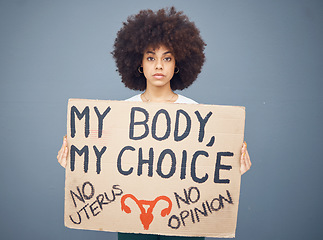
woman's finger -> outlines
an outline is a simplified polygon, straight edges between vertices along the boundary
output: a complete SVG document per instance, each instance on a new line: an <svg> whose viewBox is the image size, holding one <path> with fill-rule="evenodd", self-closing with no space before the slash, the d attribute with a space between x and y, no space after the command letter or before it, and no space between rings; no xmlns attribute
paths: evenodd
<svg viewBox="0 0 323 240"><path fill-rule="evenodd" d="M241 166L240 169L241 175L248 171L250 169L251 165L251 163L249 155L247 150L247 146L246 142L244 142L241 150L241 157L240 162Z"/></svg>
<svg viewBox="0 0 323 240"><path fill-rule="evenodd" d="M61 160L61 163L60 163L62 167L66 168L67 162L67 158L68 150L67 146L66 146L63 152Z"/></svg>
<svg viewBox="0 0 323 240"><path fill-rule="evenodd" d="M66 160L68 151L67 144L66 134L63 139L63 143L61 148L58 153L57 158L58 161L60 165L64 167L65 169L66 165Z"/></svg>

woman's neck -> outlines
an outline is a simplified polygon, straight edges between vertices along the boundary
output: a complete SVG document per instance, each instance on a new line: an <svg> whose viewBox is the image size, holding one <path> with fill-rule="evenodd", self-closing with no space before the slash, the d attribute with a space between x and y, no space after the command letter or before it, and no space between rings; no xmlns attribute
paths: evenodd
<svg viewBox="0 0 323 240"><path fill-rule="evenodd" d="M174 102L177 100L178 96L178 95L173 92L170 87L147 87L145 91L141 96L142 100L145 102Z"/></svg>

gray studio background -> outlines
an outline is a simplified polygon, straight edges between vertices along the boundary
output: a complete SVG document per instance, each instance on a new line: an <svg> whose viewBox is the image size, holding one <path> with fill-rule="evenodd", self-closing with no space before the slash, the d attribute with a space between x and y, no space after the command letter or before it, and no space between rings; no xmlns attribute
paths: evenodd
<svg viewBox="0 0 323 240"><path fill-rule="evenodd" d="M124 88L115 69L115 65L110 53L117 31L129 15L137 13L141 9L155 9L173 5L184 12L195 22L207 44L206 51L207 61L197 81L181 94L192 98L201 103L213 104L242 105L246 107L246 139L253 164L252 169L242 177L242 181L237 230L237 239L321 239L323 234L322 221L322 171L323 165L322 152L323 86L322 82L323 70L323 1L303 0L271 0L157 1L99 1L81 0L77 1L21 0L0 0L0 99L1 111L0 120L1 128L0 239L118 239L115 233L66 229L63 222L64 196L64 169L57 163L56 156L66 130L66 111L68 98L79 98L123 100L138 93Z"/></svg>

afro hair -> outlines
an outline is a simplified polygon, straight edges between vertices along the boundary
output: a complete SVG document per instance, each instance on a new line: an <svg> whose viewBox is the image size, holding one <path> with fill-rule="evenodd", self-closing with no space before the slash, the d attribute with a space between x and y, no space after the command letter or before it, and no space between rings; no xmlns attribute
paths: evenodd
<svg viewBox="0 0 323 240"><path fill-rule="evenodd" d="M170 82L172 90L181 90L186 88L194 82L200 72L205 60L204 49L206 45L202 39L199 31L193 22L189 21L188 17L181 12L177 12L174 7L162 9L155 12L151 10L142 10L136 15L129 16L127 20L117 34L114 44L114 49L112 53L119 73L125 86L134 90L146 90L146 79L143 74L139 73L138 68L141 64L144 51L149 47L157 48L163 45L171 50L176 60L176 66L180 69L180 73L174 75Z"/></svg>

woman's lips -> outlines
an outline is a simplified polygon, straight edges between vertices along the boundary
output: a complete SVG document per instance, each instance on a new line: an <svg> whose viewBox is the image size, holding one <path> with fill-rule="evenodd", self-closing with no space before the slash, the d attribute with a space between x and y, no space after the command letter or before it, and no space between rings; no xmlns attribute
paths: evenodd
<svg viewBox="0 0 323 240"><path fill-rule="evenodd" d="M161 79L165 77L166 76L160 73L157 73L152 76L157 79Z"/></svg>

